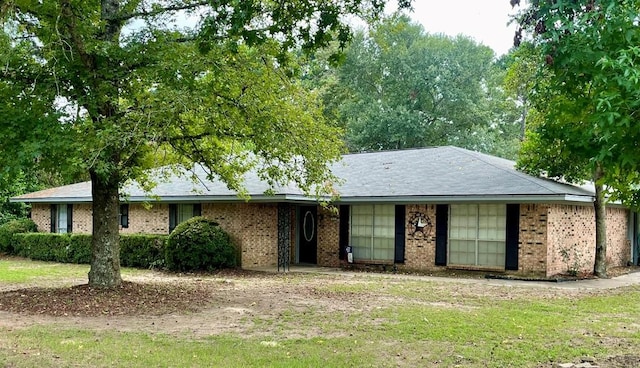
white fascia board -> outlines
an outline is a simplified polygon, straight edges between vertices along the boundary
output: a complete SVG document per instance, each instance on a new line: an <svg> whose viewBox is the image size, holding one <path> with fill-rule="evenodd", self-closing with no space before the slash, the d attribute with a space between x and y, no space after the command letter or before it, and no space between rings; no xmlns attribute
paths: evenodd
<svg viewBox="0 0 640 368"><path fill-rule="evenodd" d="M144 196L130 196L121 198L122 203L141 203L145 202L154 203L201 203L222 202L226 203L233 202L259 202L263 203L268 202L285 202L286 198L282 195L266 196L268 195L251 196L247 199L235 195L217 196L205 196L192 195L190 196L160 196L156 197Z"/></svg>
<svg viewBox="0 0 640 368"><path fill-rule="evenodd" d="M19 198L15 197L9 199L9 203L48 203L52 204L63 203L92 203L91 198L83 197L57 197L35 198Z"/></svg>
<svg viewBox="0 0 640 368"><path fill-rule="evenodd" d="M584 204L593 203L593 197L588 196L559 194L561 195L482 195L460 196L398 196L364 197L341 197L332 202L345 204L370 203L390 203L401 204L424 203L508 203L579 203ZM328 197L311 197L297 194L291 195L279 194L274 196L262 195L251 196L247 199L233 195L223 196L166 196L162 197L136 196L124 197L120 199L124 203L141 203L145 202L156 203L196 203L227 202L276 203L280 202L297 203L306 203L332 200ZM49 197L47 198L11 198L10 202L15 203L19 202L30 203L92 203L91 199L86 197Z"/></svg>
<svg viewBox="0 0 640 368"><path fill-rule="evenodd" d="M565 195L544 195L540 196L530 195L490 195L486 196L480 195L472 195L470 196L400 196L378 197L342 197L335 202L340 203L392 203L401 204L424 203L437 203L441 204L456 203L557 203L580 203L582 204L593 203L593 197L589 196Z"/></svg>

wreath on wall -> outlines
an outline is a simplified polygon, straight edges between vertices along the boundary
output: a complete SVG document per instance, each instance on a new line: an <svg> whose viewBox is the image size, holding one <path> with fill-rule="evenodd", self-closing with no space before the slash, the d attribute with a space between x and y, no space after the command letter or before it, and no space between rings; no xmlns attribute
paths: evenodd
<svg viewBox="0 0 640 368"><path fill-rule="evenodd" d="M421 239L426 240L431 236L433 225L431 220L429 216L422 212L415 212L411 217L409 221L410 227L409 232L409 236L411 236L415 239Z"/></svg>

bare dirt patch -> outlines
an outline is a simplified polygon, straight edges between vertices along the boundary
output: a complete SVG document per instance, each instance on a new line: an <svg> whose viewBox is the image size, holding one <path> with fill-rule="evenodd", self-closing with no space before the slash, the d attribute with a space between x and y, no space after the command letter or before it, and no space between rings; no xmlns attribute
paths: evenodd
<svg viewBox="0 0 640 368"><path fill-rule="evenodd" d="M85 284L70 286L61 280L53 285L44 282L26 287L14 285L10 289L0 290L0 327L12 329L40 325L55 325L59 327L156 333L180 335L187 334L196 338L235 332L244 336L267 336L277 329L282 319L293 314L303 315L308 312L347 316L351 313L372 310L378 306L415 304L467 311L475 309L474 300L488 297L492 300L528 300L533 292L538 299L550 299L612 293L617 291L580 290L555 288L548 285L530 287L486 280L433 278L427 280L413 276L369 274L329 274L323 275L298 273L278 274L234 270L215 274L191 274L185 275L156 272L145 272L127 276L122 287L110 290L92 288ZM292 330L290 337L312 337L321 334L311 326L307 329ZM408 290L390 295L383 290L393 287Z"/></svg>
<svg viewBox="0 0 640 368"><path fill-rule="evenodd" d="M177 312L193 312L207 304L212 290L211 286L198 282L184 282L179 284L157 283L139 283L126 281L118 287L110 289L92 287L86 284L69 287L58 287L44 288L40 287L21 289L0 293L0 309L11 312L29 314L55 316L79 316L92 317L99 316L159 315Z"/></svg>
<svg viewBox="0 0 640 368"><path fill-rule="evenodd" d="M159 272L137 272L125 276L124 286L111 290L95 289L74 278L51 280L39 279L33 282L0 286L0 328L8 331L42 325L57 330L72 329L160 334L197 339L226 334L263 339L269 343L275 335L290 338L306 338L347 336L350 330L333 328L330 323L322 323L328 318L342 320L349 324L349 315L366 313L382 306L392 309L396 306L417 305L471 313L487 305L487 300L526 303L533 298L537 300L576 299L600 295L611 295L627 292L628 288L606 289L565 288L562 283L518 282L503 280L488 280L483 277L453 278L350 272L320 274L302 273L275 274L234 270L213 274L175 274ZM601 368L615 368L640 365L636 355L620 355L601 359L597 362ZM604 344L614 346L626 341L618 339L609 341L602 339ZM623 347L617 352L633 352L632 347ZM555 362L540 367L556 367ZM312 319L305 319L304 315L312 315ZM378 320L370 320L376 326Z"/></svg>

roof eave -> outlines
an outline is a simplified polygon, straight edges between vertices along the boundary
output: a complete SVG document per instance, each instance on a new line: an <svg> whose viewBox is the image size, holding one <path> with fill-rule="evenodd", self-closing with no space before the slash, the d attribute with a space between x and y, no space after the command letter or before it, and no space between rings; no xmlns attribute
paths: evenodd
<svg viewBox="0 0 640 368"><path fill-rule="evenodd" d="M440 196L436 195L426 196L386 196L370 197L343 196L335 202L348 203L393 203L400 204L423 203L460 203L464 202L469 203L582 203L593 203L593 196L588 196L563 194L549 195L528 195L448 195Z"/></svg>
<svg viewBox="0 0 640 368"><path fill-rule="evenodd" d="M12 198L8 198L10 203L71 203L91 203L92 199L89 197L51 197L33 198L29 198L16 197Z"/></svg>
<svg viewBox="0 0 640 368"><path fill-rule="evenodd" d="M488 203L593 203L593 197L586 195L557 194L553 195L528 195L449 195L441 196L437 195L421 196L343 196L333 201L341 203L394 203L399 204L422 203L457 203L461 202ZM253 195L247 199L234 195L216 196L202 195L180 196L160 196L156 197L146 196L131 196L120 199L124 202L129 203L195 203L218 202L251 202L255 203L292 202L308 203L323 200L329 201L330 197L311 197L298 194L277 194L275 195ZM91 203L91 197L58 197L36 198L24 198L16 197L9 200L13 203Z"/></svg>

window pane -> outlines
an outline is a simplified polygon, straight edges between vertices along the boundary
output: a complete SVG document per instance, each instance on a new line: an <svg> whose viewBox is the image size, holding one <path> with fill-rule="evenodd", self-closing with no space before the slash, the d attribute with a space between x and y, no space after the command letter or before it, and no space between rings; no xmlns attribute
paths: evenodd
<svg viewBox="0 0 640 368"><path fill-rule="evenodd" d="M476 209L474 205L450 205L450 217L451 221L449 237L453 239L476 239L477 230Z"/></svg>
<svg viewBox="0 0 640 368"><path fill-rule="evenodd" d="M504 267L505 257L506 222L506 206L502 204L458 204L450 206L449 241L449 263L454 264L499 267Z"/></svg>
<svg viewBox="0 0 640 368"><path fill-rule="evenodd" d="M465 265L475 265L475 241L467 240L450 240L449 262L450 264Z"/></svg>
<svg viewBox="0 0 640 368"><path fill-rule="evenodd" d="M351 246L353 247L354 259L361 260L393 260L395 247L395 205L355 205L351 207Z"/></svg>
<svg viewBox="0 0 640 368"><path fill-rule="evenodd" d="M186 221L193 217L193 205L191 204L179 204L177 207L178 216L177 221L178 219L178 224Z"/></svg>
<svg viewBox="0 0 640 368"><path fill-rule="evenodd" d="M499 242L479 241L478 243L479 254L478 265L487 266L495 266L504 267L505 259L505 246L504 242Z"/></svg>
<svg viewBox="0 0 640 368"><path fill-rule="evenodd" d="M57 226L57 232L60 233L67 233L67 224L68 226L67 219L68 221L67 212L67 205L65 204L60 204L56 206L58 210L57 217L58 221Z"/></svg>

